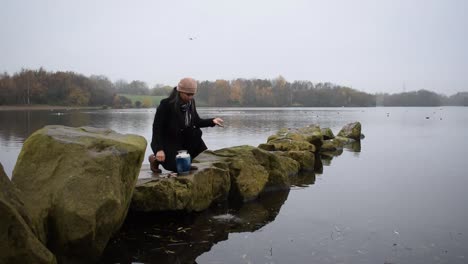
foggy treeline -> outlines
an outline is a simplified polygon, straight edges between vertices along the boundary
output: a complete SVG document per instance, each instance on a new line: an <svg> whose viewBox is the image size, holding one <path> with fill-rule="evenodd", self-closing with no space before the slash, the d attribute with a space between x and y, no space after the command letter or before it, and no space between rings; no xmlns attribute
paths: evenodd
<svg viewBox="0 0 468 264"><path fill-rule="evenodd" d="M205 81L199 82L199 88L196 97L198 106L259 106L280 107L293 106L316 107L343 107L396 106L439 106L443 105L468 106L468 92L458 93L449 97L425 90L392 94L370 94L347 87L328 83L313 83L309 81L299 81L289 82L280 76L272 80L262 79L246 79ZM167 96L174 87L158 85L151 88L144 82L135 80L130 82L123 80L112 82L107 77L100 75L86 76L72 72L48 72L41 68L37 70L23 70L10 76L6 73L0 74L0 105L20 105L37 104L79 106L95 106L132 107L131 100L121 94Z"/></svg>

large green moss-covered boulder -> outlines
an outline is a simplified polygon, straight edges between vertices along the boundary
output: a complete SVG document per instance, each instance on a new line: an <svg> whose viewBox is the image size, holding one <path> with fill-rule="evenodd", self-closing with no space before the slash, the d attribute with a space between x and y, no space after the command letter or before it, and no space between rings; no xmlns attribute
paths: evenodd
<svg viewBox="0 0 468 264"><path fill-rule="evenodd" d="M313 152L307 151L288 151L284 152L277 152L276 154L288 157L298 162L300 170L303 171L313 171L315 167L315 155Z"/></svg>
<svg viewBox="0 0 468 264"><path fill-rule="evenodd" d="M361 123L359 122L353 122L355 123L350 123L344 126L337 135L337 136L354 139L355 140L360 140L361 138Z"/></svg>
<svg viewBox="0 0 468 264"><path fill-rule="evenodd" d="M146 212L165 211L175 211L180 210L189 212L194 211L201 211L206 209L214 202L226 199L230 188L230 181L228 169L216 166L209 162L207 163L197 163L199 169L186 176L182 176L161 178L148 178L139 180L135 189L131 209L134 211Z"/></svg>
<svg viewBox="0 0 468 264"><path fill-rule="evenodd" d="M263 166L259 164L252 151L257 148L245 145L243 146L239 146L212 151L207 151L201 154L196 160L218 159L226 162L229 169L229 173L231 177L231 196L235 199L244 201L248 201L257 198L258 194L262 191L269 180L269 173Z"/></svg>
<svg viewBox="0 0 468 264"><path fill-rule="evenodd" d="M287 156L275 155L274 152L270 152L257 148L253 148L251 151L258 163L265 168L268 173L268 181L265 187L266 190L273 189L289 189L290 185L290 176L297 175L300 169L299 163L293 159Z"/></svg>
<svg viewBox="0 0 468 264"><path fill-rule="evenodd" d="M30 220L20 197L20 193L11 182L5 173L2 165L0 163L0 263L10 264L23 263L36 263L41 264L52 263L56 263L55 257L37 238L30 226Z"/></svg>
<svg viewBox="0 0 468 264"><path fill-rule="evenodd" d="M60 126L46 126L33 134L25 141L14 170L12 180L22 192L25 206L30 215L33 227L38 231L38 238L56 255L59 262L78 260L85 262L95 261L101 254L112 234L120 228L126 216L147 145L146 140L140 136L119 134L111 130L87 127L75 128Z"/></svg>
<svg viewBox="0 0 468 264"><path fill-rule="evenodd" d="M299 163L293 159L289 157L278 155L273 152L266 151L262 149L244 145L212 151L206 152L196 159L211 160L214 155L218 160L222 160L228 164L229 170L231 176L232 186L231 193L234 197L244 201L255 199L261 192L273 189L282 189L289 188L290 184L290 176L297 174L300 169Z"/></svg>

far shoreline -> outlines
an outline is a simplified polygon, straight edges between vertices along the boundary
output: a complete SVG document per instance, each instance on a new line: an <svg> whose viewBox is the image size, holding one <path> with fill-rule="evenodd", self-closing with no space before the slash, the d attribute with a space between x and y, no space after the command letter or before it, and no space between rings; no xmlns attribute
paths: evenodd
<svg viewBox="0 0 468 264"><path fill-rule="evenodd" d="M10 111L37 110L52 110L50 111L57 110L84 110L82 109L92 110L103 109L103 107L101 106L92 107L72 106L64 106L44 105L0 105L0 111Z"/></svg>

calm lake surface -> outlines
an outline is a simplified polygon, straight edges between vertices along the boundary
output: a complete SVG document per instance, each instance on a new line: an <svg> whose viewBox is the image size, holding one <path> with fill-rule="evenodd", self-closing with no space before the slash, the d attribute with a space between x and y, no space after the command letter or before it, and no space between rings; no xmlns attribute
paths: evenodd
<svg viewBox="0 0 468 264"><path fill-rule="evenodd" d="M312 124L331 128L335 134L347 123L360 120L365 137L357 148L344 149L342 154L322 161L324 167L314 174L300 175L291 190L268 193L255 202L242 205L221 205L202 213L187 216L177 215L130 215L122 230L109 244L101 263L468 263L468 139L468 108L454 107L422 108L199 108L201 117L222 117L225 121L225 128L204 128L204 139L210 150L246 144L255 146L266 141L267 137L283 127L297 128ZM89 126L110 128L121 133L134 133L145 137L149 144L155 110L136 110L54 111L0 111L0 161L10 177L24 140L32 133L45 125ZM150 154L149 145L146 154Z"/></svg>

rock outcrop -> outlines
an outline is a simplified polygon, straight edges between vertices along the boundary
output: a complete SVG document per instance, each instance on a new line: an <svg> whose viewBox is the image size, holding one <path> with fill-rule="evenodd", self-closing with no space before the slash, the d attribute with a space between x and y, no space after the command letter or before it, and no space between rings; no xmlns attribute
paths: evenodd
<svg viewBox="0 0 468 264"><path fill-rule="evenodd" d="M0 163L0 263L10 264L23 263L36 263L41 264L52 263L56 263L55 256L37 239L36 235L30 226L31 222L28 214L24 207L19 191L15 187L5 173L2 165Z"/></svg>
<svg viewBox="0 0 468 264"><path fill-rule="evenodd" d="M109 239L121 226L126 216L143 159L147 143L143 137L132 135L122 135L110 130L87 127L75 128L59 126L46 126L33 134L25 141L13 172L12 181L21 192L25 208L31 219L31 228L37 231L39 240L55 254L59 262L75 261L80 262L93 262L100 256Z"/></svg>
<svg viewBox="0 0 468 264"><path fill-rule="evenodd" d="M360 140L361 138L361 126L360 122L353 122L355 123L351 123L344 126L337 135L337 136L346 138L350 138L356 140Z"/></svg>
<svg viewBox="0 0 468 264"><path fill-rule="evenodd" d="M196 159L196 161L211 160L206 156L215 156L219 160L225 162L228 166L232 184L231 195L232 198L243 201L248 201L256 198L258 194L267 188L289 188L289 176L295 175L299 170L299 163L291 158L273 154L272 152L266 151L255 147L244 145L212 151L206 151Z"/></svg>
<svg viewBox="0 0 468 264"><path fill-rule="evenodd" d="M297 129L282 129L268 138L267 142L256 147L250 146L239 146L204 152L193 161L202 169L193 172L188 176L182 176L167 178L158 177L139 181L136 188L132 203L131 209L135 211L151 212L164 211L201 211L206 209L214 202L227 198L231 200L244 202L256 199L263 192L281 189L289 189L296 176L301 172L313 172L317 167L321 167L320 152L331 157L335 154L343 151L343 147L357 141L351 138L340 136L335 137L330 129L322 129L318 126L313 125ZM360 122L345 126L345 128L353 133L342 133L343 135L355 137L360 131ZM217 180L206 180L205 177L212 177ZM325 140L322 132L326 133ZM148 167L144 173L148 173ZM226 192L223 196L222 192Z"/></svg>
<svg viewBox="0 0 468 264"><path fill-rule="evenodd" d="M199 168L197 172L189 175L170 178L164 178L158 179L154 178L140 179L135 189L132 204L132 209L136 211L148 212L155 211L180 210L191 211L200 211L209 207L211 203L226 199L230 188L231 182L229 178L229 174L227 168L219 168L210 163L204 164L197 164ZM150 169L146 168L147 172Z"/></svg>

